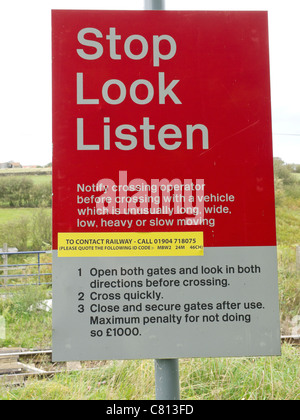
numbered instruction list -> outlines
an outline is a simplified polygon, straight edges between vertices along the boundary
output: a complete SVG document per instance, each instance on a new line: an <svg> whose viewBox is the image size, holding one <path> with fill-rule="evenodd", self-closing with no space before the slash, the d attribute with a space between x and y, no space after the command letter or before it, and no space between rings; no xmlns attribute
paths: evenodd
<svg viewBox="0 0 300 420"><path fill-rule="evenodd" d="M200 357L210 353L214 356L226 356L227 352L233 355L263 354L264 346L276 343L276 338L268 333L270 323L276 326L277 320L273 313L274 301L277 297L274 285L264 280L270 277L271 266L266 258L262 258L259 248L229 248L207 249L205 257L186 257L185 265L175 257L166 259L159 257L133 259L129 258L82 258L80 265L71 258L57 258L58 269L66 274L64 282L56 283L54 291L58 305L54 314L60 318L60 330L63 336L54 337L57 341L56 347L64 352L68 348L70 359L81 360L80 349L85 348L84 354L89 353L91 359L130 358L157 358L166 356L171 357ZM220 354L217 343L226 342L227 349ZM268 250L269 258L274 258L274 251ZM63 298L65 304L58 304Z"/></svg>

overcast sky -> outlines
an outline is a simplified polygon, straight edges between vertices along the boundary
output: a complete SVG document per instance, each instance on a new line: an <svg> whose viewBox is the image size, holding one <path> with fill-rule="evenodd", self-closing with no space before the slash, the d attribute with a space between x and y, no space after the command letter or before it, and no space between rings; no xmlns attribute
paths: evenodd
<svg viewBox="0 0 300 420"><path fill-rule="evenodd" d="M1 101L0 124L0 162L11 160L20 162L24 165L45 165L52 160L51 74L51 9L79 9L144 10L144 0L17 0L2 2L0 18L1 59L0 72L0 95ZM300 0L287 0L280 2L273 0L211 0L207 1L197 0L165 0L166 10L269 10L269 16L273 129L274 156L278 156L288 163L300 163L300 54L299 50L300 32Z"/></svg>

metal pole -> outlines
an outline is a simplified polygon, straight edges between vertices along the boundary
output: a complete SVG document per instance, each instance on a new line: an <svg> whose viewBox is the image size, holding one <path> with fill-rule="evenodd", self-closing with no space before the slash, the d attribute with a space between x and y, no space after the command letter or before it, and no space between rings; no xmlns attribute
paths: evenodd
<svg viewBox="0 0 300 420"><path fill-rule="evenodd" d="M165 8L165 0L144 0L145 2L145 10L164 10Z"/></svg>
<svg viewBox="0 0 300 420"><path fill-rule="evenodd" d="M155 362L155 372L156 394L156 400L180 400L179 370L179 363L178 359L156 359ZM165 10L165 0L145 0L145 10Z"/></svg>
<svg viewBox="0 0 300 420"><path fill-rule="evenodd" d="M179 363L178 359L156 359L155 362L155 372L156 394L156 400L180 400L179 367Z"/></svg>
<svg viewBox="0 0 300 420"><path fill-rule="evenodd" d="M40 253L38 253L38 275L39 285L41 285L41 272L40 268L41 270L40 261Z"/></svg>
<svg viewBox="0 0 300 420"><path fill-rule="evenodd" d="M3 255L4 263L3 263L5 268L4 269L3 271L4 273L4 285L7 285L7 281L8 277L5 277L6 276L8 276L8 267L7 269L8 263L8 255L6 254L7 255ZM3 252L8 252L8 245L9 244L5 243L3 245Z"/></svg>

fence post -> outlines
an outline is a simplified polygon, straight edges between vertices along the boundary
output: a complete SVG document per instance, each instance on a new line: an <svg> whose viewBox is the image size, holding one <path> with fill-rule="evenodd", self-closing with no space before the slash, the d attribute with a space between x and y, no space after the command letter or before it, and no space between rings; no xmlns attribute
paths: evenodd
<svg viewBox="0 0 300 420"><path fill-rule="evenodd" d="M36 254L38 255L38 277L39 285L41 285L41 272L40 267L41 269L40 264L40 253Z"/></svg>
<svg viewBox="0 0 300 420"><path fill-rule="evenodd" d="M8 268L6 267L4 267L8 265L8 256L9 255L5 254L3 255L4 275L4 276L8 276ZM9 244L5 243L3 245L3 252L8 252L8 245ZM7 277L4 277L4 285L7 285Z"/></svg>

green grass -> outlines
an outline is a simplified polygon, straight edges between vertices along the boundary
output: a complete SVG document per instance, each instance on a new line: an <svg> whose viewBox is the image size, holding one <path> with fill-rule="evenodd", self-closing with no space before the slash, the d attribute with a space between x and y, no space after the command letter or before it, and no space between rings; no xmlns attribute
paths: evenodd
<svg viewBox="0 0 300 420"><path fill-rule="evenodd" d="M296 180L300 182L300 173L294 173L293 175L296 179Z"/></svg>
<svg viewBox="0 0 300 420"><path fill-rule="evenodd" d="M32 180L33 181L35 185L48 184L48 183L51 184L52 182L52 177L49 175L28 175L28 178Z"/></svg>
<svg viewBox="0 0 300 420"><path fill-rule="evenodd" d="M34 214L38 213L41 210L37 208L0 208L0 224L10 222L17 221L23 218L32 218ZM47 213L51 214L51 209L46 209Z"/></svg>
<svg viewBox="0 0 300 420"><path fill-rule="evenodd" d="M181 400L299 400L300 396L299 367L299 350L287 345L283 345L281 357L244 358L192 359L180 359L180 374ZM0 387L0 400L155 400L154 364L152 360L143 360L139 361L109 361L93 371L87 371L59 374L51 379L39 380L29 380L24 387Z"/></svg>
<svg viewBox="0 0 300 420"><path fill-rule="evenodd" d="M284 245L288 245L293 246L300 245L300 228L299 230L300 222L300 206L297 208L293 208L281 207L277 208L276 212L277 216L277 241L279 246Z"/></svg>
<svg viewBox="0 0 300 420"><path fill-rule="evenodd" d="M51 312L42 311L38 309L38 304L51 297L51 290L46 286L24 286L26 287L0 289L0 297L6 295L5 299L0 299L0 313L5 319L5 331L6 329L5 339L0 339L0 347L44 348L50 347L52 338L52 316ZM37 279L32 277L31 281L35 282Z"/></svg>
<svg viewBox="0 0 300 420"><path fill-rule="evenodd" d="M279 206L276 210L277 216L278 264L279 286L279 295L282 325L285 325L285 320L290 320L295 316L300 314L300 273L296 269L296 247L300 245L300 206L290 205L286 204L285 206ZM286 334L289 331L282 331ZM287 202L291 202L289 198Z"/></svg>
<svg viewBox="0 0 300 420"><path fill-rule="evenodd" d="M24 178L25 175L27 180L28 178L34 182L34 184L38 185L46 183L51 183L52 181L52 173L47 170L46 172L42 172L42 174L32 172L34 171L32 170L27 170L29 172L24 172L25 171L24 169L22 173L20 168L19 172L15 169L13 173L11 170L0 170L0 176L4 174L6 178L13 176L16 177L21 178L19 177Z"/></svg>
<svg viewBox="0 0 300 420"><path fill-rule="evenodd" d="M294 184L286 186L280 185L276 192L276 202L277 200L276 211L277 242L278 256L279 294L282 331L283 334L291 334L289 326L293 317L300 314L300 273L296 269L296 247L300 245L300 181ZM297 178L300 180L300 176Z"/></svg>
<svg viewBox="0 0 300 420"><path fill-rule="evenodd" d="M49 168L25 168L5 169L0 169L0 176L15 175L37 175L41 176L45 174L50 175L52 174L52 169L51 167Z"/></svg>
<svg viewBox="0 0 300 420"><path fill-rule="evenodd" d="M51 208L46 208L42 209L38 208L24 208L6 209L0 208L0 248L5 243L7 243L9 247L15 247L22 251L45 249L46 244L51 244L51 216L52 212Z"/></svg>

